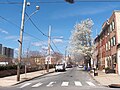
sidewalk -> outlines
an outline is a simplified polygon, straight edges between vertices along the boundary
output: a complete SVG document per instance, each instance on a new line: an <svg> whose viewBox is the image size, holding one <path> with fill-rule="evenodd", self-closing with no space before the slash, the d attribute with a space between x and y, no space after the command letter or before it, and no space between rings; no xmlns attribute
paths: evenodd
<svg viewBox="0 0 120 90"><path fill-rule="evenodd" d="M0 78L0 87L6 87L14 85L25 81L28 80L38 77L49 73L47 72L45 71L47 70L40 70L42 71L31 72L26 74L26 77L25 74L21 74L20 76L21 80L19 81L17 81L17 75L5 77L4 78ZM50 73L55 71L53 70L55 69L50 69L49 72Z"/></svg>
<svg viewBox="0 0 120 90"><path fill-rule="evenodd" d="M108 86L112 84L120 84L120 75L112 73L107 74L102 71L96 71L98 72L98 76L94 76L93 73L90 73L94 79L102 85L104 86Z"/></svg>

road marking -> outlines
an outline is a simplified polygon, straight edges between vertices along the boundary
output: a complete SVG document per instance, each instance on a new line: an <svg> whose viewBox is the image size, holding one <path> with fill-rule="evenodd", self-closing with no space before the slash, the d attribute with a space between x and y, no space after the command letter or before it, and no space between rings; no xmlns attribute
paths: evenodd
<svg viewBox="0 0 120 90"><path fill-rule="evenodd" d="M68 86L69 82L63 82L61 86Z"/></svg>
<svg viewBox="0 0 120 90"><path fill-rule="evenodd" d="M91 82L85 82L91 86L96 86Z"/></svg>
<svg viewBox="0 0 120 90"><path fill-rule="evenodd" d="M27 83L25 84L18 88L23 88L31 84L32 83Z"/></svg>
<svg viewBox="0 0 120 90"><path fill-rule="evenodd" d="M78 86L82 86L82 85L80 81L74 81L75 85Z"/></svg>
<svg viewBox="0 0 120 90"><path fill-rule="evenodd" d="M33 87L38 87L42 85L44 83L39 82L41 83L38 83L32 86Z"/></svg>
<svg viewBox="0 0 120 90"><path fill-rule="evenodd" d="M52 87L54 83L57 83L55 82L51 82L47 85L45 86L50 87Z"/></svg>

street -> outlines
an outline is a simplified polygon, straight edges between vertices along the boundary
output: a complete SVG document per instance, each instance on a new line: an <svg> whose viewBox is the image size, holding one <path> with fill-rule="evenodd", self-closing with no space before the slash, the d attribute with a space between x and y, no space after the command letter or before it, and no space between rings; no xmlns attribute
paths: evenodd
<svg viewBox="0 0 120 90"><path fill-rule="evenodd" d="M105 87L101 85L92 79L92 78L89 74L89 73L85 71L84 72L82 68L75 67L73 68L67 69L67 71L63 72L55 72L41 77L33 79L34 80L27 81L17 85L10 87L4 88L0 88L0 90L57 90L55 89L60 90L80 90L78 89L84 90L88 89L93 90L99 89L98 90L102 89L105 90L110 89L112 88Z"/></svg>

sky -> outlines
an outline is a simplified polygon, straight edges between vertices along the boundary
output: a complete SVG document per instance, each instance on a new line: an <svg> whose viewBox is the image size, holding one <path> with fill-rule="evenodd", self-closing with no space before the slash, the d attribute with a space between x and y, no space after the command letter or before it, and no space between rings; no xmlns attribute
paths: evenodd
<svg viewBox="0 0 120 90"><path fill-rule="evenodd" d="M94 23L94 25L92 29L92 38L95 38L97 34L99 34L103 23L111 16L114 10L120 10L120 2L110 2L107 0L108 2L104 2L104 0L101 1L103 2L94 2L94 0L87 2L80 2L80 0L76 0L74 4L70 4L66 2L63 0L28 0L26 1L31 3L30 6L26 6L25 22L24 26L23 41L23 53L26 52L27 48L32 51L37 51L44 52L47 48L48 43L48 39L49 38L44 35L48 35L48 30L50 25L52 27L51 34L51 45L53 49L55 52L59 52L63 54L65 54L65 50L69 43L69 39L71 35L71 31L74 29L74 25L88 18L92 19ZM19 46L18 39L19 41L22 12L22 4L23 0L0 0L0 43L5 47L9 47L14 49L15 51L15 56L17 55ZM40 6L40 10L36 12L36 13L32 15L32 13L36 11L36 6ZM33 22L32 24L30 20L34 21ZM28 16L30 16L30 19L28 19Z"/></svg>

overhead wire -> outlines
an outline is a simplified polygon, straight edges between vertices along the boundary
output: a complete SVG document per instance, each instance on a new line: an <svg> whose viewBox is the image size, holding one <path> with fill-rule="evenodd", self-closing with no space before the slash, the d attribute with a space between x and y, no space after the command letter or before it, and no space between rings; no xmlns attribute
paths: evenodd
<svg viewBox="0 0 120 90"><path fill-rule="evenodd" d="M55 52L52 46L50 44L50 47L54 53L55 53Z"/></svg>
<svg viewBox="0 0 120 90"><path fill-rule="evenodd" d="M49 36L45 34L37 27L37 26L30 17L29 19L35 28L43 35L47 37ZM29 17L27 13L25 13L28 17Z"/></svg>
<svg viewBox="0 0 120 90"><path fill-rule="evenodd" d="M1 18L11 24L16 26L16 27L20 29L20 26L19 26L15 23L7 19L2 16L0 16L0 18ZM44 40L41 40L38 38L24 31L23 32L29 36L30 36L38 40L42 41Z"/></svg>
<svg viewBox="0 0 120 90"><path fill-rule="evenodd" d="M11 24L15 25L16 27L20 28L17 24L7 19L2 16L0 16L0 18L1 18L6 21L10 23Z"/></svg>
<svg viewBox="0 0 120 90"><path fill-rule="evenodd" d="M57 4L55 3L60 4L65 3L65 0L60 1L62 0L57 1L59 0L55 1L39 1L31 2L29 3L36 4L40 3L43 4ZM120 2L120 0L74 0L74 2ZM0 4L23 4L23 2L15 2L8 1L4 2L0 2Z"/></svg>
<svg viewBox="0 0 120 90"><path fill-rule="evenodd" d="M20 27L15 23L14 23L11 21L7 19L2 16L0 16L0 18L1 18L11 24L16 26L16 27L20 29ZM40 39L24 31L23 32L27 35L40 41L44 41ZM50 45L51 48L54 53L55 53L55 52L52 46Z"/></svg>
<svg viewBox="0 0 120 90"><path fill-rule="evenodd" d="M62 53L60 51L53 41L52 42L53 44L59 53Z"/></svg>

